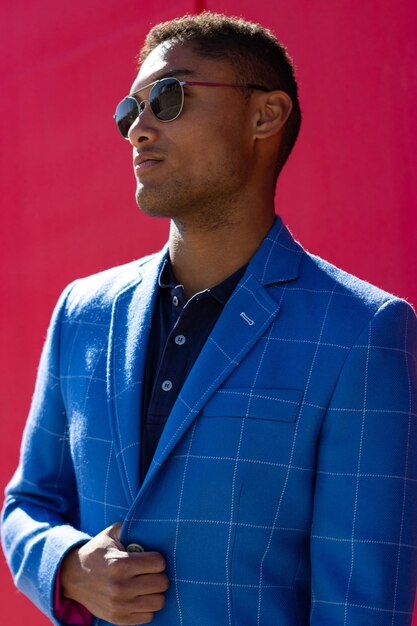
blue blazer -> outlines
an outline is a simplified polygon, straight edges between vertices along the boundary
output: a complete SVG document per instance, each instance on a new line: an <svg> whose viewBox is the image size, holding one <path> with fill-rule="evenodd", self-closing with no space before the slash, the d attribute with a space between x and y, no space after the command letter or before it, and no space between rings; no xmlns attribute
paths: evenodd
<svg viewBox="0 0 417 626"><path fill-rule="evenodd" d="M140 415L144 364L159 271L168 251L74 282L65 291L56 307L43 351L32 407L25 430L19 468L9 485L3 515L3 546L17 585L57 625L52 611L55 574L66 551L120 520L124 545L135 542L164 554L171 583L165 608L155 615L154 626L410 626L417 575L417 436L416 317L409 304L361 281L301 249L278 217L225 307L177 398L143 485L139 483ZM94 618L94 626L107 623Z"/></svg>

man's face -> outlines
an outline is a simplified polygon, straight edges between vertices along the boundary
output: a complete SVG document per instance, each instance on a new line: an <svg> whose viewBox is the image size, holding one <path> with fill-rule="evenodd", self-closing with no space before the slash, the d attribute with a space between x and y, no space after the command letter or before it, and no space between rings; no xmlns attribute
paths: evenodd
<svg viewBox="0 0 417 626"><path fill-rule="evenodd" d="M133 146L134 169L137 182L136 199L142 210L151 215L176 218L185 226L191 223L210 228L223 223L231 217L233 210L237 213L237 207L250 175L253 144L247 101L242 90L226 87L188 86L184 85L185 98L183 110L178 118L170 122L162 122L155 117L147 105L129 132L129 138ZM130 92L135 92L143 86L168 75L182 80L237 84L237 78L230 64L222 61L202 58L189 46L171 42L167 42L154 49L144 62ZM138 100L146 100L149 96L149 88L137 95ZM149 161L136 165L139 155L149 156Z"/></svg>

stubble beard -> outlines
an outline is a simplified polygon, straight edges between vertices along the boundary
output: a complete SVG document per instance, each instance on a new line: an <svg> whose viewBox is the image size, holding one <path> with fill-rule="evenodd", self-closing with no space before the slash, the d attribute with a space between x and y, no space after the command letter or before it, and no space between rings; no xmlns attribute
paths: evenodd
<svg viewBox="0 0 417 626"><path fill-rule="evenodd" d="M235 171L224 172L222 177L215 180L206 180L204 184L199 187L189 185L184 178L170 178L169 184L165 182L161 187L148 189L138 184L136 191L136 201L139 208L146 214L153 217L163 217L172 219L180 230L197 229L203 231L209 231L233 225L237 212L238 207L239 185L237 185Z"/></svg>

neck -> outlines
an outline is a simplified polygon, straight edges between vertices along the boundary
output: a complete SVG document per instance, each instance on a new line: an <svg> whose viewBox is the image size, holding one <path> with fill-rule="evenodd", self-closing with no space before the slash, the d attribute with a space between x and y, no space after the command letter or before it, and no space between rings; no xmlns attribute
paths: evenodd
<svg viewBox="0 0 417 626"><path fill-rule="evenodd" d="M196 293L213 286L221 282L248 262L252 257L272 225L275 216L273 207L267 212L257 214L256 220L241 218L209 229L205 229L191 224L184 225L173 219L171 223L169 242L170 257L178 282L184 286L185 296L189 298Z"/></svg>

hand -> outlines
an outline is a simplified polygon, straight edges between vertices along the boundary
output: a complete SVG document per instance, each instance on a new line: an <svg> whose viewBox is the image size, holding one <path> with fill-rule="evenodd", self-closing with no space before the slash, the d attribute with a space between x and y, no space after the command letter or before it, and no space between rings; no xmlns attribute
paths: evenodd
<svg viewBox="0 0 417 626"><path fill-rule="evenodd" d="M165 560L159 552L127 553L120 540L121 523L117 523L109 527L81 547L74 548L64 557L61 569L61 592L64 597L79 602L94 615L109 622L122 626L144 624L152 621L154 612L164 607L164 593L168 588L169 582L165 572Z"/></svg>

